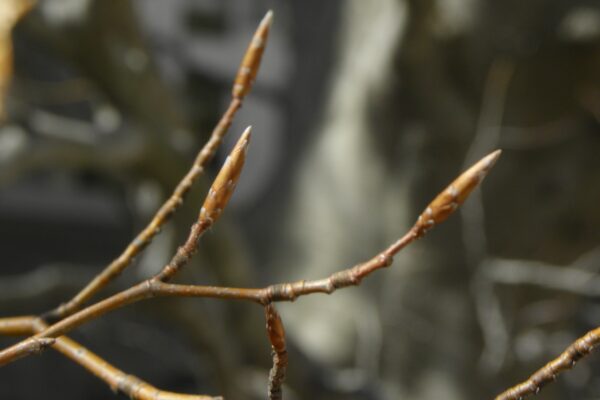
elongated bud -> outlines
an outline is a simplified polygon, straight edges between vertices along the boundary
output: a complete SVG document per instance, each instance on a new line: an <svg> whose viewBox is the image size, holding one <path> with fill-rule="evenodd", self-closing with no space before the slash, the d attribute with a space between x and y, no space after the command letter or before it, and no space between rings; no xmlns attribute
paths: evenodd
<svg viewBox="0 0 600 400"><path fill-rule="evenodd" d="M5 96L11 79L13 74L13 51L11 37L11 33L14 27L21 18L31 10L35 3L33 0L0 0L0 120L5 118Z"/></svg>
<svg viewBox="0 0 600 400"><path fill-rule="evenodd" d="M242 60L241 64L235 79L232 94L234 98L242 99L248 93L252 85L257 74L268 37L273 18L273 12L269 10L259 25Z"/></svg>
<svg viewBox="0 0 600 400"><path fill-rule="evenodd" d="M281 319L276 309L272 304L265 305L265 312L267 333L271 344L276 353L280 353L286 350L285 331Z"/></svg>
<svg viewBox="0 0 600 400"><path fill-rule="evenodd" d="M475 187L482 181L493 166L501 154L501 150L496 150L483 158L464 172L433 200L419 217L414 227L417 235L421 236L428 230L437 224L441 223L459 207L466 199Z"/></svg>
<svg viewBox="0 0 600 400"><path fill-rule="evenodd" d="M225 161L223 166L213 182L200 212L199 220L200 222L212 224L218 219L233 193L243 167L245 161L247 148L249 143L251 132L251 127L248 127L243 133Z"/></svg>

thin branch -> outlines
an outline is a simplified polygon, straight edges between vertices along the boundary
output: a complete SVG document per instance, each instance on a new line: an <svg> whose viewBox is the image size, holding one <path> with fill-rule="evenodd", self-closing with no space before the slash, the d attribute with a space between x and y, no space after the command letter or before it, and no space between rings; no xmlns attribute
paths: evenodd
<svg viewBox="0 0 600 400"><path fill-rule="evenodd" d="M224 299L244 300L266 305L272 302L293 301L302 296L318 293L330 294L341 288L359 285L364 278L377 270L391 265L394 255L418 238L417 230L413 227L410 231L397 241L371 259L347 269L333 273L329 277L316 280L302 280L294 282L274 284L263 288L237 288L214 286L171 284L160 282L152 282L150 287L152 292L152 296L177 297L206 297Z"/></svg>
<svg viewBox="0 0 600 400"><path fill-rule="evenodd" d="M216 222L222 213L233 193L245 162L247 149L249 143L251 132L251 127L247 127L225 161L222 167L210 188L207 196L199 214L198 222L193 225L189 236L184 245L179 248L169 264L164 267L153 279L160 281L167 281L173 277L189 260L197 250L198 242L202 234Z"/></svg>
<svg viewBox="0 0 600 400"><path fill-rule="evenodd" d="M36 341L41 338L56 338L66 333L71 330L69 328L81 325L83 323L100 316L107 312L139 300L144 298L143 284L139 284L105 300L88 307L52 325L43 331L0 352L0 366L17 359L24 357L28 355L28 348L34 348L37 346Z"/></svg>
<svg viewBox="0 0 600 400"><path fill-rule="evenodd" d="M114 392L120 392L134 400L218 400L223 398L200 395L190 395L170 392L160 390L134 376L129 375L113 366L75 341L63 336L50 341L39 342L45 346L49 346L83 367L100 379L107 383ZM17 317L0 319L0 334L9 335L27 335L42 331L49 326L37 316L23 316Z"/></svg>
<svg viewBox="0 0 600 400"><path fill-rule="evenodd" d="M286 375L286 371L288 363L288 356L286 348L285 334L285 330L280 316L272 303L265 306L265 312L267 335L271 344L273 361L273 366L269 373L268 396L268 400L283 400L282 389L282 385Z"/></svg>
<svg viewBox="0 0 600 400"><path fill-rule="evenodd" d="M497 259L488 262L483 273L491 281L495 283L514 284L530 284L556 290L561 290L594 297L600 293L594 283L598 281L597 274L573 267L567 268L533 262L506 260ZM600 328L596 328L574 342L558 357L533 374L525 381L509 389L497 396L495 400L516 400L539 393L544 385L555 380L557 375L572 368L582 358L590 354L600 343Z"/></svg>
<svg viewBox="0 0 600 400"><path fill-rule="evenodd" d="M21 354L21 357L37 354L41 354L44 350L52 345L56 342L56 338L36 337L31 337L28 341L24 341L17 344L18 345L13 346L14 352Z"/></svg>
<svg viewBox="0 0 600 400"><path fill-rule="evenodd" d="M156 276L84 309L54 324L38 334L0 352L0 366L27 355L28 348L36 346L36 338L55 338L65 334L77 327L108 312L143 299L159 296L186 296L228 298L254 301L265 305L274 301L294 301L298 296L316 293L331 293L339 288L360 284L363 278L377 270L390 265L394 255L415 240L421 237L431 228L443 221L463 203L469 194L483 179L500 156L500 149L483 158L462 174L454 181L428 205L415 224L405 235L382 252L366 262L336 273L325 279L273 285L263 289L232 288L168 284L163 282L172 277L189 259L195 251L199 237L218 217L228 200L234 187L244 160L249 136L248 128L239 140L212 187L200 213L199 221L193 225L187 241L177 252L170 263Z"/></svg>
<svg viewBox="0 0 600 400"><path fill-rule="evenodd" d="M250 138L251 128L247 127L230 153L210 189L206 199L201 209L198 221L192 225L188 239L177 251L169 263L155 276L132 287L71 315L50 326L42 332L11 347L0 353L0 366L6 363L28 355L32 351L40 348L38 338L57 338L83 323L100 316L110 311L138 301L142 299L156 296L153 292L153 283L166 281L172 278L192 257L196 251L199 240L203 233L217 221L233 193L245 161L246 153Z"/></svg>
<svg viewBox="0 0 600 400"><path fill-rule="evenodd" d="M538 394L544 385L555 380L558 374L570 369L581 359L590 354L600 342L600 328L596 328L578 339L566 348L561 355L547 364L532 375L525 381L507 390L496 397L495 400L519 400L532 395Z"/></svg>
<svg viewBox="0 0 600 400"><path fill-rule="evenodd" d="M114 392L121 392L131 399L138 400L212 400L222 399L222 397L215 397L203 395L193 395L177 393L160 390L132 375L129 375L108 363L100 357L69 338L63 336L56 339L52 347L63 355L82 366L96 376L107 383Z"/></svg>
<svg viewBox="0 0 600 400"><path fill-rule="evenodd" d="M34 327L33 323L37 317L35 316L20 316L18 317L12 317L4 318L0 319L0 335L13 336L18 336L29 335L35 333Z"/></svg>
<svg viewBox="0 0 600 400"><path fill-rule="evenodd" d="M50 320L57 320L72 314L79 309L99 291L122 273L131 263L134 258L146 247L183 202L183 198L189 191L194 182L204 171L207 164L211 161L223 138L231 125L236 112L241 108L244 96L248 93L257 74L268 37L274 14L269 10L258 27L244 56L232 90L232 99L227 109L214 129L208 141L200 151L191 168L179 183L170 197L161 207L151 221L126 248L123 253L114 260L76 295L69 301L46 313L43 317Z"/></svg>

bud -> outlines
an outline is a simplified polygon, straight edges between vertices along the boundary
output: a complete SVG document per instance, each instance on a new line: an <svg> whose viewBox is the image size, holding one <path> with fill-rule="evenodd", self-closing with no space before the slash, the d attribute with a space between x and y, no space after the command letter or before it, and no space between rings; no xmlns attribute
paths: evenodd
<svg viewBox="0 0 600 400"><path fill-rule="evenodd" d="M251 131L251 127L248 127L243 133L238 141L230 153L210 188L200 212L199 221L202 223L212 224L218 219L233 193L243 167L245 161L247 148L249 143Z"/></svg>
<svg viewBox="0 0 600 400"><path fill-rule="evenodd" d="M476 186L480 184L493 166L501 154L501 150L496 150L483 158L464 172L433 200L419 217L413 228L418 236L420 236L437 224L441 223L453 213L466 199Z"/></svg>
<svg viewBox="0 0 600 400"><path fill-rule="evenodd" d="M268 37L273 18L273 12L269 10L259 25L242 60L241 64L235 79L232 94L234 98L241 99L249 92L252 85L257 74Z"/></svg>

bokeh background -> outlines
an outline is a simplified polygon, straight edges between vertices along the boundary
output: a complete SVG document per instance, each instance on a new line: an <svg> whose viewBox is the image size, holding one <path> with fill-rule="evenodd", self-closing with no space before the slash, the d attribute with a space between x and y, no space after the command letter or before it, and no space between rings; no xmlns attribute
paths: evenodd
<svg viewBox="0 0 600 400"><path fill-rule="evenodd" d="M374 399L457 400L489 398L525 378L585 332L600 325L600 206L600 3L592 0L370 0L289 1L245 0L41 0L11 31L1 26L3 45L13 44L14 68L3 107L7 113L0 127L0 312L4 316L41 313L64 301L113 258L146 223L179 180L227 104L232 80L253 31L268 8L275 11L275 22L260 74L209 174L195 188L185 204L137 263L103 294L127 287L160 269L186 236L211 178L245 125L253 125L254 135L242 181L222 221L203 239L200 251L178 281L252 287L304 278L318 278L371 257L406 231L423 208L457 173L495 147L505 152L483 186L456 215L398 256L393 266L366 279L361 286L327 296L317 295L279 306L288 334L290 361L285 395L287 399ZM82 326L71 335L118 367L165 390L225 395L227 399L263 399L271 361L261 308L250 304L202 299L160 299L139 303ZM41 356L21 360L0 370L1 399L119 399L104 383L50 350ZM541 393L542 399L593 399L600 395L600 359L594 354ZM16 6L23 0L2 0L0 10ZM16 340L2 337L2 346Z"/></svg>

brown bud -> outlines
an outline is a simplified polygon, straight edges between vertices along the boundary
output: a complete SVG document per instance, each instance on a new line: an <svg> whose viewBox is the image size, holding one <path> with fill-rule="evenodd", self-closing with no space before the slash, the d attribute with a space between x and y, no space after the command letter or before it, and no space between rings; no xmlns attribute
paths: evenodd
<svg viewBox="0 0 600 400"><path fill-rule="evenodd" d="M254 35L244 56L234 82L232 93L233 97L240 99L244 97L249 91L257 74L268 37L273 18L273 11L268 11L256 30Z"/></svg>
<svg viewBox="0 0 600 400"><path fill-rule="evenodd" d="M265 312L267 333L271 344L276 353L280 353L284 351L286 347L285 336L285 331L280 317L274 306L271 304L265 305Z"/></svg>
<svg viewBox="0 0 600 400"><path fill-rule="evenodd" d="M212 224L218 219L233 193L243 167L245 161L247 148L249 143L251 131L251 127L248 127L243 133L229 155L214 181L210 189L200 212L199 220L200 222Z"/></svg>
<svg viewBox="0 0 600 400"><path fill-rule="evenodd" d="M464 172L433 200L419 217L413 229L414 229L419 236L423 234L429 229L442 222L458 208L466 199L472 191L484 178L500 156L502 150L496 150L483 158Z"/></svg>

